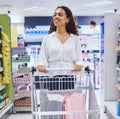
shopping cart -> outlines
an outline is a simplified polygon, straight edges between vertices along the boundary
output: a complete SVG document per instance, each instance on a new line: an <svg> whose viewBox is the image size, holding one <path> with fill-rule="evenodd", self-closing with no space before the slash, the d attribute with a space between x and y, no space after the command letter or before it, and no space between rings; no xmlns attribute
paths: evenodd
<svg viewBox="0 0 120 119"><path fill-rule="evenodd" d="M38 73L33 75L33 80L31 84L32 90L31 96L32 100L32 115L33 119L100 119L100 113L99 106L98 106L96 98L93 84L91 78L91 74L89 69L88 66L85 70L79 73L75 73L71 72L70 74L66 75L58 75L54 76L46 74L42 75ZM62 69L56 68L58 69L47 69L48 71L55 70L72 70L70 69Z"/></svg>

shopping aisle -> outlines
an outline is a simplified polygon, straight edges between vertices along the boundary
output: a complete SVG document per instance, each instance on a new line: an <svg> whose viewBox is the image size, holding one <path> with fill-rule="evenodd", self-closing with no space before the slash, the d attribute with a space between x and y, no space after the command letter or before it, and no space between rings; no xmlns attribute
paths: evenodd
<svg viewBox="0 0 120 119"><path fill-rule="evenodd" d="M101 94L99 90L95 90L96 96L98 103L98 104L100 108L101 112L100 116L101 114L100 118L101 117L100 119L109 119L109 117L105 114L101 104L102 103L101 100L101 95L99 94ZM10 119L26 119L24 118L32 119L32 114L30 113L15 113L17 114L12 114L7 118Z"/></svg>

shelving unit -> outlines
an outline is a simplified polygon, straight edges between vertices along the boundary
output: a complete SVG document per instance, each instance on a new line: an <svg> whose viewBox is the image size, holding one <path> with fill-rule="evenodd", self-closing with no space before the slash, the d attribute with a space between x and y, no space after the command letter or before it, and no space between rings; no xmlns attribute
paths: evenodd
<svg viewBox="0 0 120 119"><path fill-rule="evenodd" d="M105 74L104 81L104 103L105 111L111 119L119 119L119 117L117 115L117 101L120 97L120 92L117 90L116 85L117 83L118 85L117 75L117 71L119 71L119 68L117 63L116 65L116 60L117 54L115 49L116 49L118 43L117 38L118 40L117 30L118 32L119 20L119 15L116 13L106 13L105 15L104 22L106 23L105 26L105 31L104 50L105 48L104 57L104 76ZM113 20L110 20L111 19Z"/></svg>
<svg viewBox="0 0 120 119"><path fill-rule="evenodd" d="M15 47L17 48L12 48L12 57L13 61L12 59L13 75L13 83L14 99L14 106L13 110L14 112L18 112L22 111L23 112L27 111L31 111L31 94L30 85L32 77L31 74L31 69L26 66L27 63L27 66L30 61L28 57L27 61L24 56L23 60L22 58L25 54L26 53L26 49L25 47L23 48L17 47L19 48ZM19 60L20 59L22 60Z"/></svg>
<svg viewBox="0 0 120 119"><path fill-rule="evenodd" d="M4 14L0 14L0 23L1 29L0 48L0 62L1 60L0 65L0 99L1 97L0 104L0 118L1 118L5 115L7 114L5 113L9 113L9 110L12 110L13 104L13 98L12 81L12 67L11 62L12 64L11 59L11 45L10 28L10 20L8 15Z"/></svg>

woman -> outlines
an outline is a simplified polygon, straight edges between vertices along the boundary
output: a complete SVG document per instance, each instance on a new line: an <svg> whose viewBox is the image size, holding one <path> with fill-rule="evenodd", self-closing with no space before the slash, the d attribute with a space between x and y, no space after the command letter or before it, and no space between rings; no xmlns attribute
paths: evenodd
<svg viewBox="0 0 120 119"><path fill-rule="evenodd" d="M51 22L49 33L43 40L40 53L39 63L37 69L38 67L38 71L43 72L47 72L46 68L73 68L73 71L81 71L83 67L81 51L81 47L80 40L78 36L78 33L76 24L73 16L71 11L68 7L64 6L58 6L55 11ZM64 71L63 74L68 74L68 71ZM60 74L60 72L53 72L56 74Z"/></svg>

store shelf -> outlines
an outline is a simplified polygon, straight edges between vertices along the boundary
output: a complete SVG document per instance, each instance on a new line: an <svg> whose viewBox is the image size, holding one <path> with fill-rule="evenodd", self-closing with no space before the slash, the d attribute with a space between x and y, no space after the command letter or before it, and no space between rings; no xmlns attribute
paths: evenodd
<svg viewBox="0 0 120 119"><path fill-rule="evenodd" d="M9 102L1 111L0 109L0 118L9 110L12 108L13 104L14 103Z"/></svg>
<svg viewBox="0 0 120 119"><path fill-rule="evenodd" d="M117 101L107 101L106 100L105 105L106 110L105 110L108 115L110 118L111 119L120 119L119 115L118 117L117 114Z"/></svg>
<svg viewBox="0 0 120 119"><path fill-rule="evenodd" d="M4 89L5 87L6 89L6 85L1 85L0 87L0 91Z"/></svg>

